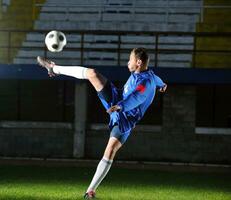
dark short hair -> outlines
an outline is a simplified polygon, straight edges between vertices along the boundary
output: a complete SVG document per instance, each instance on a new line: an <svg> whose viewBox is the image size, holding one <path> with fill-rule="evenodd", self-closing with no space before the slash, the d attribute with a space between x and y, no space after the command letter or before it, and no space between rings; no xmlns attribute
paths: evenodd
<svg viewBox="0 0 231 200"><path fill-rule="evenodd" d="M141 47L142 48L135 48L131 51L135 53L134 54L136 58L136 59L140 59L145 67L146 66L147 66L149 62L149 56L146 49Z"/></svg>

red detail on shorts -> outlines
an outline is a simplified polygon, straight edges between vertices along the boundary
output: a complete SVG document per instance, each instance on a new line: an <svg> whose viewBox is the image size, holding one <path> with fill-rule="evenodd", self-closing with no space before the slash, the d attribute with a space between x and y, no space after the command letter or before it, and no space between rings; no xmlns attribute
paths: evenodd
<svg viewBox="0 0 231 200"><path fill-rule="evenodd" d="M136 87L136 91L141 92L139 93L144 93L146 89L147 88L143 85L139 85Z"/></svg>

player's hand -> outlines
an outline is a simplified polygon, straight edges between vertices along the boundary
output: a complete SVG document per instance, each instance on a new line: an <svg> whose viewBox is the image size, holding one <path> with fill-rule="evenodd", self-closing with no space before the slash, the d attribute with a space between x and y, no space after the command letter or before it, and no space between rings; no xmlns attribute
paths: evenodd
<svg viewBox="0 0 231 200"><path fill-rule="evenodd" d="M167 84L164 84L166 85L158 90L161 92L165 92L167 88Z"/></svg>
<svg viewBox="0 0 231 200"><path fill-rule="evenodd" d="M117 105L115 105L111 107L107 110L107 114L108 112L109 114L113 112L118 111L122 108L121 107Z"/></svg>

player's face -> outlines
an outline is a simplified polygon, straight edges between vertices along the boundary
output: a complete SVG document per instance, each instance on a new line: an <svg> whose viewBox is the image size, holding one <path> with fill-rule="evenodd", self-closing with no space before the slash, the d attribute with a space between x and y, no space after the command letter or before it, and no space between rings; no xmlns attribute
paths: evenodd
<svg viewBox="0 0 231 200"><path fill-rule="evenodd" d="M135 72L139 67L137 64L137 60L135 56L134 52L131 52L130 57L128 63L128 68L130 72Z"/></svg>

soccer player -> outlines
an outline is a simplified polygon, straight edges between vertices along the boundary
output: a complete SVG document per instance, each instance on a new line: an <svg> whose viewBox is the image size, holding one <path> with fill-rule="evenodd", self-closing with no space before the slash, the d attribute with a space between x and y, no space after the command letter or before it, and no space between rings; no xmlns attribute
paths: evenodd
<svg viewBox="0 0 231 200"><path fill-rule="evenodd" d="M165 92L167 86L152 70L148 69L149 57L145 48L136 48L131 51L128 64L128 68L131 74L123 88L123 91L119 90L105 77L94 69L77 66L59 66L48 60L38 57L37 58L38 63L43 67L45 67L48 71L49 76L53 76L61 74L74 77L80 79L88 79L97 92L102 103L110 117L109 127L111 131L109 140L104 153L103 157L99 163L93 178L84 196L85 199L91 199L95 197L95 193L97 188L108 172L111 166L116 153L126 141L138 121L140 121L147 109L153 101L157 88L161 92Z"/></svg>

